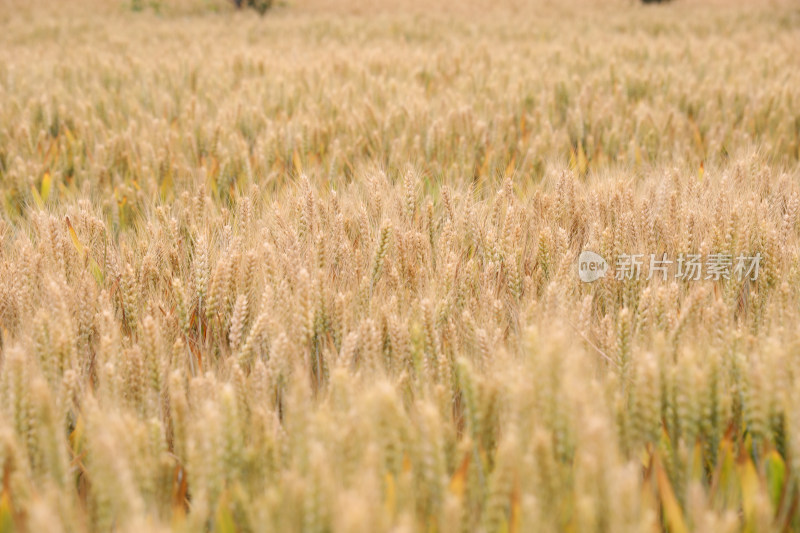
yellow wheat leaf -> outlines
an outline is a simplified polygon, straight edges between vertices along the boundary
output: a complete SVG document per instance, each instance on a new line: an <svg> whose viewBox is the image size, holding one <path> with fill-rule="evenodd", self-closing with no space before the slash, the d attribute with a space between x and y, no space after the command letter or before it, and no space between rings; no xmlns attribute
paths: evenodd
<svg viewBox="0 0 800 533"><path fill-rule="evenodd" d="M74 228L68 216L67 215L66 220L71 241L81 257L84 258L87 254L87 250L80 241ZM102 285L104 281L104 275L99 265L89 253L88 262L90 271L99 285Z"/></svg>
<svg viewBox="0 0 800 533"><path fill-rule="evenodd" d="M712 496L720 505L727 506L734 505L738 497L738 489L736 485L735 462L733 451L733 443L730 437L725 437L719 445L717 467L714 476L711 493Z"/></svg>
<svg viewBox="0 0 800 533"><path fill-rule="evenodd" d="M298 152L296 148L293 152L292 159L292 163L296 172L300 175L303 171L302 163Z"/></svg>
<svg viewBox="0 0 800 533"><path fill-rule="evenodd" d="M70 145L75 143L75 138L68 127L64 126L63 131L67 140Z"/></svg>
<svg viewBox="0 0 800 533"><path fill-rule="evenodd" d="M641 463L642 468L648 468L652 460L652 454L650 448L642 448L640 454L639 452Z"/></svg>
<svg viewBox="0 0 800 533"><path fill-rule="evenodd" d="M237 529L234 519L228 504L228 498L227 493L223 493L220 497L217 506L215 517L214 531L220 533L236 533Z"/></svg>
<svg viewBox="0 0 800 533"><path fill-rule="evenodd" d="M6 213L14 213L17 211L14 202L14 196L11 191L7 191L3 196L3 206Z"/></svg>
<svg viewBox="0 0 800 533"><path fill-rule="evenodd" d="M701 441L696 441L693 451L691 466L691 479L697 481L702 481L704 478L703 451Z"/></svg>
<svg viewBox="0 0 800 533"><path fill-rule="evenodd" d="M504 174L504 177L508 178L508 177L512 176L516 167L516 155L514 155L511 159L506 167Z"/></svg>
<svg viewBox="0 0 800 533"><path fill-rule="evenodd" d="M690 119L690 124L692 131L693 139L697 147L700 154L705 154L704 143L699 128L694 120Z"/></svg>
<svg viewBox="0 0 800 533"><path fill-rule="evenodd" d="M647 472L643 480L641 494L641 506L643 511L648 511L658 516L659 510L659 506L653 483L653 473L651 465L646 471Z"/></svg>
<svg viewBox="0 0 800 533"><path fill-rule="evenodd" d="M776 450L772 450L767 456L765 463L766 469L766 474L767 486L772 504L774 510L779 507L784 492L786 476L786 466L784 460Z"/></svg>
<svg viewBox="0 0 800 533"><path fill-rule="evenodd" d="M405 474L411 471L412 465L411 460L408 454L404 453L403 455L402 470Z"/></svg>
<svg viewBox="0 0 800 533"><path fill-rule="evenodd" d="M674 533L688 533L688 531L681 508L672 488L667 474L662 465L657 452L654 456L654 463L653 465L665 520L669 526L669 530Z"/></svg>
<svg viewBox="0 0 800 533"><path fill-rule="evenodd" d="M510 533L517 533L521 531L521 501L519 479L515 479L514 488L511 497L511 508L509 524L509 529Z"/></svg>
<svg viewBox="0 0 800 533"><path fill-rule="evenodd" d="M43 209L44 207L44 203L39 193L33 185L31 185L31 194L33 198L34 202L39 209Z"/></svg>
<svg viewBox="0 0 800 533"><path fill-rule="evenodd" d="M176 465L173 472L172 495L172 511L173 509L172 521L173 525L179 525L184 522L186 515L186 506L188 487L185 470L180 465Z"/></svg>
<svg viewBox="0 0 800 533"><path fill-rule="evenodd" d="M45 172L42 179L40 195L41 195L41 199L46 203L51 193L52 187L52 178L50 172Z"/></svg>
<svg viewBox="0 0 800 533"><path fill-rule="evenodd" d="M498 533L510 533L510 527L508 521L504 518L503 518L500 523L499 527L498 528Z"/></svg>
<svg viewBox="0 0 800 533"><path fill-rule="evenodd" d="M757 495L760 488L760 483L757 471L749 454L738 466L739 482L741 491L742 505L745 520L745 524L752 528L755 518Z"/></svg>
<svg viewBox="0 0 800 533"><path fill-rule="evenodd" d="M578 143L577 160L577 167L581 176L585 175L588 169L588 160L582 144L583 143Z"/></svg>
<svg viewBox="0 0 800 533"><path fill-rule="evenodd" d="M57 141L52 141L47 151L45 158L45 164L49 164L55 161L58 155L58 149L59 145Z"/></svg>
<svg viewBox="0 0 800 533"><path fill-rule="evenodd" d="M466 486L466 479L470 462L470 454L466 454L458 470L454 473L449 485L449 489L451 493L460 498L463 496Z"/></svg>
<svg viewBox="0 0 800 533"><path fill-rule="evenodd" d="M7 493L4 490L0 496L0 533L10 533L15 531L10 501Z"/></svg>
<svg viewBox="0 0 800 533"><path fill-rule="evenodd" d="M488 149L485 154L482 162L480 166L479 176L487 176L490 162L494 150Z"/></svg>
<svg viewBox="0 0 800 533"><path fill-rule="evenodd" d="M68 437L72 451L75 456L80 456L83 445L83 437L85 426L82 416L78 416L75 427Z"/></svg>
<svg viewBox="0 0 800 533"><path fill-rule="evenodd" d="M68 216L66 218L66 222L71 239L74 246L81 256L82 257L84 256L85 250L82 244L78 238L77 234Z"/></svg>
<svg viewBox="0 0 800 533"><path fill-rule="evenodd" d="M219 190L218 183L216 179L210 179L210 185L212 194L214 198L219 198Z"/></svg>
<svg viewBox="0 0 800 533"><path fill-rule="evenodd" d="M94 258L90 256L89 259L89 264L90 270L97 283L102 286L104 282L104 275L102 270Z"/></svg>
<svg viewBox="0 0 800 533"><path fill-rule="evenodd" d="M394 477L392 473L387 472L385 476L385 482L386 492L384 506L386 512L388 516L393 518L395 516L396 506L396 490Z"/></svg>
<svg viewBox="0 0 800 533"><path fill-rule="evenodd" d="M171 194L174 188L172 173L172 169L168 168L165 173L159 185L159 195L162 201L167 200Z"/></svg>

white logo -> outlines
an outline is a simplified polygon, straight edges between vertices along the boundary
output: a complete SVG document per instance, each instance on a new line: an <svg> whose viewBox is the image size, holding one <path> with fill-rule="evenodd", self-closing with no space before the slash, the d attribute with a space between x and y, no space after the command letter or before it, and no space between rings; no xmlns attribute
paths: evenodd
<svg viewBox="0 0 800 533"><path fill-rule="evenodd" d="M588 283L595 281L605 276L608 269L608 264L604 258L596 253L588 250L581 253L578 260L578 273L581 280Z"/></svg>
<svg viewBox="0 0 800 533"><path fill-rule="evenodd" d="M760 252L753 255L722 253L707 254L705 263L701 254L679 254L673 261L665 251L660 254L649 254L649 262L646 260L647 254L619 254L616 258L614 278L619 281L640 280L643 276L643 270L648 281L659 275L665 281L672 276L675 280L688 281L710 280L721 282L734 279L741 281L756 281L762 268L761 264L763 257ZM583 251L578 258L578 273L581 281L589 283L605 277L609 269L607 261L597 253L590 251ZM649 263L649 270L645 269Z"/></svg>

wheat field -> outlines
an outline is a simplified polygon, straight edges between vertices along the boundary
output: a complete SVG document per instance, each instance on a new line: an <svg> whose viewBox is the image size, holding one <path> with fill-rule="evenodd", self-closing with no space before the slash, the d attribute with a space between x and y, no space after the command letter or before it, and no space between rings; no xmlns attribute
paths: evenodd
<svg viewBox="0 0 800 533"><path fill-rule="evenodd" d="M648 7L633 1L295 0L275 3L263 17L220 0L0 2L0 532L176 531L439 532L800 531L800 9L796 2L683 0ZM581 257L588 250L605 260L606 275L585 283ZM680 275L692 256L706 269L696 277ZM641 274L624 266L641 253Z"/></svg>

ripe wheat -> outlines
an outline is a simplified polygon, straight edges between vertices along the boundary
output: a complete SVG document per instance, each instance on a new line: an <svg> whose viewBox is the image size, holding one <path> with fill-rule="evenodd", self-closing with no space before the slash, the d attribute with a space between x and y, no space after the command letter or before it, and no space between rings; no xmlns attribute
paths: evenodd
<svg viewBox="0 0 800 533"><path fill-rule="evenodd" d="M534 3L528 15L510 4L466 3L446 18L443 5L361 6L346 1L276 5L264 19L216 2L159 1L140 12L83 0L62 7L8 2L0 27L0 531L643 531L760 531L800 529L800 358L800 166L800 38L797 6L675 2L662 6ZM612 258L632 254L761 254L757 279L617 278ZM585 249L612 261L610 274L593 283L580 282L576 264Z"/></svg>

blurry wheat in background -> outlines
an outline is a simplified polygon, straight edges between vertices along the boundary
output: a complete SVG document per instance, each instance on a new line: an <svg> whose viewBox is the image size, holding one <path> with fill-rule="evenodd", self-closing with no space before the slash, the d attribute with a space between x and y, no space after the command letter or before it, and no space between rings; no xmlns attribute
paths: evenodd
<svg viewBox="0 0 800 533"><path fill-rule="evenodd" d="M277 2L265 16L211 0L33 3L3 0L0 24L0 531L509 531L779 531L800 529L800 183L800 12L794 3L678 1L655 7L633 2L360 2L356 0ZM575 261L585 249L611 260L621 254L762 254L761 272L756 280L602 279L589 285L579 280Z"/></svg>

